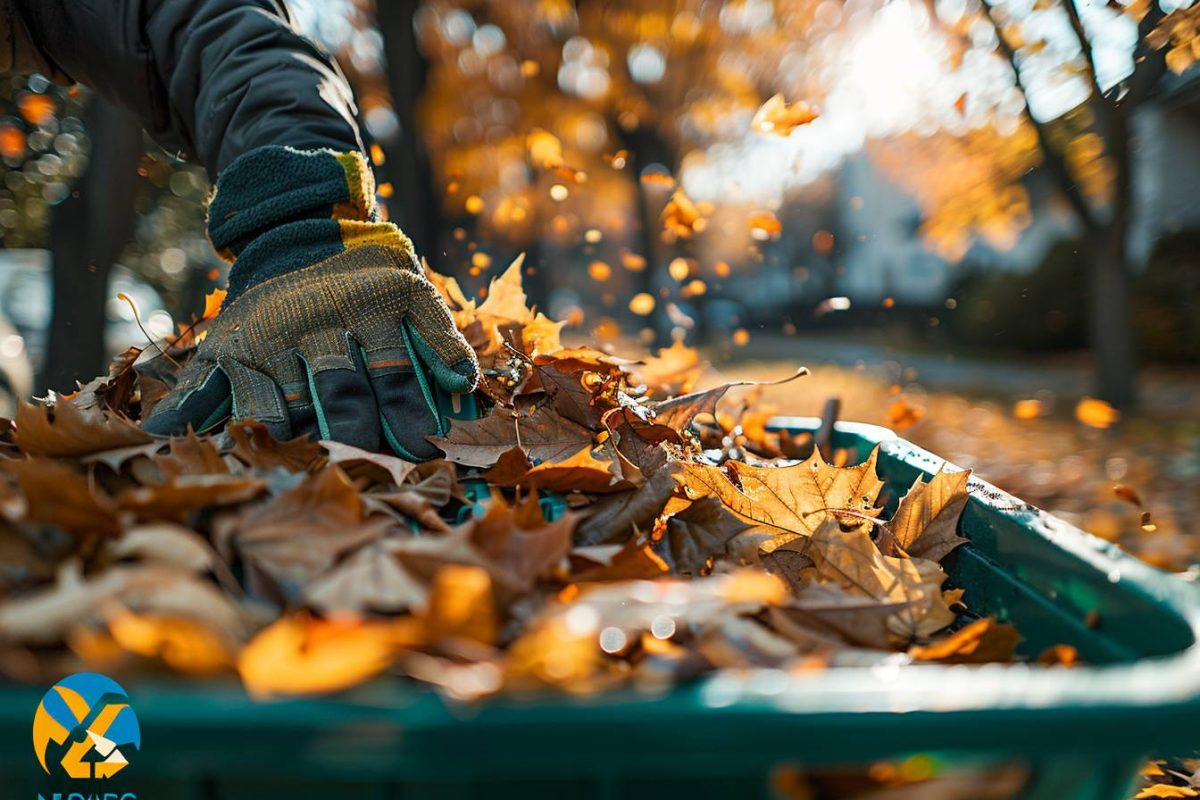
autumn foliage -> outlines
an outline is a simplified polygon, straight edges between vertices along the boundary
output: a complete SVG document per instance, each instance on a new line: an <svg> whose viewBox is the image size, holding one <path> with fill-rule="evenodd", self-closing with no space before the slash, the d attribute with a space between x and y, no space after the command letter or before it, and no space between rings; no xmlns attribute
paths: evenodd
<svg viewBox="0 0 1200 800"><path fill-rule="evenodd" d="M663 685L713 670L761 666L808 670L905 651L917 661L1007 661L1020 637L1009 626L971 616L938 563L959 544L956 525L968 497L968 473L942 473L911 488L890 520L882 515L875 454L862 464L837 467L813 447L811 436L769 431L747 402L728 402L744 384L693 390L703 368L694 352L679 345L638 361L558 341L559 324L527 307L518 263L496 280L482 303L464 297L453 279L430 273L481 359L487 379L478 396L485 413L477 419L457 419L439 445L446 458L421 465L331 442L275 441L254 421L232 423L222 435L152 439L132 420L160 397L163 386L126 353L107 375L47 405L25 405L3 431L0 541L8 567L0 576L0 670L27 679L83 664L110 672L164 668L184 673L236 672L255 695L335 692L389 671L428 683L457 699L552 687L571 692L596 691L626 683ZM164 347L182 363L202 329Z"/></svg>

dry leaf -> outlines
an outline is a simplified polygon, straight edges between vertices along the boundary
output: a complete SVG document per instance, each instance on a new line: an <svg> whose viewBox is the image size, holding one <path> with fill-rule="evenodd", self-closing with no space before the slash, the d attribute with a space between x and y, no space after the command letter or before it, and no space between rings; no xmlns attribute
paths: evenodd
<svg viewBox="0 0 1200 800"><path fill-rule="evenodd" d="M666 529L662 537L656 544L655 551L671 569L676 574L700 575L707 571L714 559L725 554L729 541L750 527L727 510L716 497L704 497L692 503L684 510L674 513L665 520Z"/></svg>
<svg viewBox="0 0 1200 800"><path fill-rule="evenodd" d="M305 614L297 614L277 621L262 631L241 651L237 665L245 687L251 694L260 696L325 694L350 688L382 672L392 664L398 651L408 643L415 628L410 621L369 621L343 616L321 621Z"/></svg>
<svg viewBox="0 0 1200 800"><path fill-rule="evenodd" d="M75 534L101 533L114 534L120 530L116 503L99 489L93 488L89 481L59 461L41 458L4 462L3 468L16 476L26 503L25 520L52 525Z"/></svg>
<svg viewBox="0 0 1200 800"><path fill-rule="evenodd" d="M547 406L539 406L530 415L514 414L500 407L494 408L489 415L479 420L452 420L451 429L445 438L430 437L430 441L445 453L448 460L469 466L492 467L505 452L515 447L521 447L534 462L561 460L592 444L592 433L585 428L560 416Z"/></svg>
<svg viewBox="0 0 1200 800"><path fill-rule="evenodd" d="M372 612L393 613L406 610L420 611L424 609L428 592L426 586L405 570L387 541L378 541L366 545L350 555L344 561L320 576L307 586L304 596L306 602L314 608L325 613L344 612Z"/></svg>
<svg viewBox="0 0 1200 800"><path fill-rule="evenodd" d="M876 475L877 450L863 464L844 468L829 466L816 450L809 459L797 465L785 467L758 467L739 462L729 462L726 466L728 474L721 468L697 462L682 462L682 484L692 497L715 496L743 519L787 532L776 539L773 546L813 533L828 519L859 520L879 514L875 504L883 485ZM769 551L773 545L762 548Z"/></svg>
<svg viewBox="0 0 1200 800"><path fill-rule="evenodd" d="M268 470L281 467L291 472L306 471L323 453L321 447L306 436L300 436L286 442L280 442L274 439L265 425L252 419L229 424L226 430L235 443L231 454L249 466Z"/></svg>
<svg viewBox="0 0 1200 800"><path fill-rule="evenodd" d="M912 646L908 653L915 659L927 661L938 661L948 663L969 663L1008 662L1013 660L1016 648L1021 639L1014 627L989 617L977 620L946 637L925 645Z"/></svg>
<svg viewBox="0 0 1200 800"><path fill-rule="evenodd" d="M385 521L364 522L364 508L359 494L339 467L332 466L309 478L305 482L259 507L251 509L221 524L218 540L225 548L232 546L249 564L270 576L286 595L299 594L309 582L330 568L340 556L379 538L391 522Z"/></svg>
<svg viewBox="0 0 1200 800"><path fill-rule="evenodd" d="M861 527L843 531L836 519L827 519L813 534L805 553L813 560L815 575L822 580L833 581L850 591L886 603L899 603L908 605L889 620L888 629L901 643L928 638L954 621L955 615L946 604L940 589L946 575L935 562L919 559L884 557Z"/></svg>
<svg viewBox="0 0 1200 800"><path fill-rule="evenodd" d="M329 463L338 465L350 475L355 476L362 470L378 483L386 484L389 480L398 487L403 483L416 467L414 463L389 455L369 452L361 449L334 441L323 440L318 443L328 454Z"/></svg>
<svg viewBox="0 0 1200 800"><path fill-rule="evenodd" d="M69 401L60 400L52 406L40 406L22 402L18 407L13 438L25 453L38 456L55 457L75 457L151 443L154 439L123 417L96 409L81 410Z"/></svg>
<svg viewBox="0 0 1200 800"><path fill-rule="evenodd" d="M949 473L940 470L927 484L919 479L900 502L895 515L888 525L888 530L902 550L910 555L940 562L949 552L968 541L956 534L959 519L967 503L969 472Z"/></svg>

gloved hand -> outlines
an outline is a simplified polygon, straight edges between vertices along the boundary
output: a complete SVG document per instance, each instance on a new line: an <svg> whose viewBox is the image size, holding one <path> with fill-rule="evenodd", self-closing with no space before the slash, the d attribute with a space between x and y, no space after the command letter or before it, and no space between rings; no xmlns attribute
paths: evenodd
<svg viewBox="0 0 1200 800"><path fill-rule="evenodd" d="M268 425L277 439L312 433L369 450L380 450L385 443L401 457L418 461L438 454L425 437L444 433L445 426L435 401L434 385L454 394L473 391L480 370L473 350L459 332L434 286L422 274L409 241L393 224L377 221L372 172L361 155L269 147L248 152L231 163L219 178L209 212L209 237L219 253L234 261L224 306L171 393L154 407L143 425L150 433L167 434L211 430L227 420L255 419Z"/></svg>

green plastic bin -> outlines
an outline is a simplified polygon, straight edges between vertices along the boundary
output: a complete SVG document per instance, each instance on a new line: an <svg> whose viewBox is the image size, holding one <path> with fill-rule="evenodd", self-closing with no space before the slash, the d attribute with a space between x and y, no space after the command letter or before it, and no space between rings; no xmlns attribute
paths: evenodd
<svg viewBox="0 0 1200 800"><path fill-rule="evenodd" d="M767 777L784 765L818 768L929 754L925 762L939 768L1017 761L1028 768L1023 797L1045 800L1128 797L1138 766L1147 755L1187 754L1200 748L1200 592L983 482L974 480L961 527L969 542L947 561L952 585L964 586L971 610L1014 622L1025 639L1020 651L1031 658L1056 642L1074 645L1088 665L1072 668L1027 665L935 666L891 665L830 670L797 677L771 671L748 675L717 675L654 697L625 693L588 698L498 699L474 706L450 706L428 690L397 680L379 680L336 697L260 703L250 700L235 682L126 682L142 729L142 749L129 767L107 783L49 786L33 754L30 723L44 687L0 686L0 797L33 799L41 792L133 792L142 800L272 800L276 798L399 798L518 797L615 798L632 796L741 798L778 796L782 782ZM934 474L944 461L879 427L841 422L833 442L860 460L879 444L879 469L893 505L919 474ZM779 418L774 427L794 432L816 430L816 418Z"/></svg>

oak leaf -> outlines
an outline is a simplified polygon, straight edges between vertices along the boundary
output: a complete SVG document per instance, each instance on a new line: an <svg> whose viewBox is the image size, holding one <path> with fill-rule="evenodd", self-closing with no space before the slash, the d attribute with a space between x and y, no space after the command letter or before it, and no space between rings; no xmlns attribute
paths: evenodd
<svg viewBox="0 0 1200 800"><path fill-rule="evenodd" d="M249 466L268 470L281 467L291 472L300 472L308 469L324 453L319 445L306 436L300 436L284 442L274 439L265 425L252 419L229 424L226 430L235 443L231 454Z"/></svg>
<svg viewBox="0 0 1200 800"><path fill-rule="evenodd" d="M18 446L29 455L52 457L75 457L151 443L153 438L126 419L114 413L107 413L99 409L80 409L71 402L61 399L52 406L33 405L23 402L18 406L13 437Z"/></svg>

